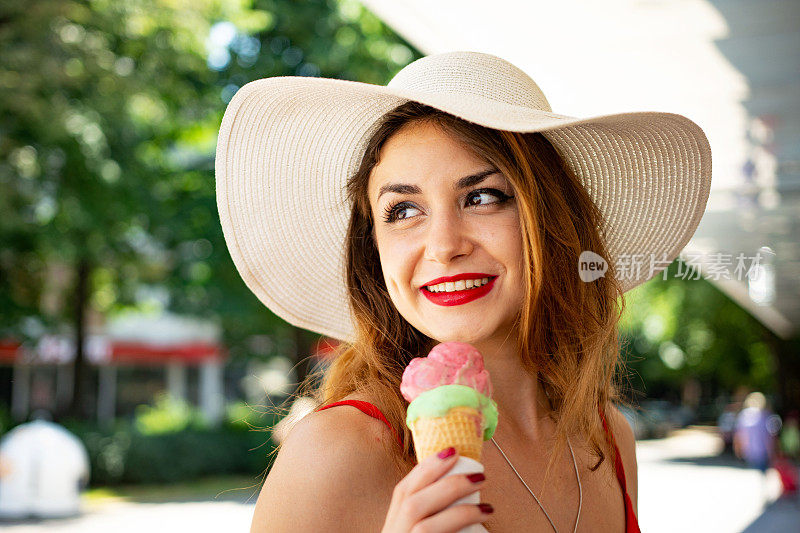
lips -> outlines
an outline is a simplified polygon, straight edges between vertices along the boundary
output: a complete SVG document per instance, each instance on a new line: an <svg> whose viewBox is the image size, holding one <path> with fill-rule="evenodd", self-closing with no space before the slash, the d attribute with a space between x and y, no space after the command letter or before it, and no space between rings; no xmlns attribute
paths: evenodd
<svg viewBox="0 0 800 533"><path fill-rule="evenodd" d="M428 300L437 305L444 306L453 306L465 304L487 295L492 289L497 276L489 276L483 275L483 277L491 277L487 284L477 288L462 290L451 292L443 292L435 293L428 290L423 286L419 289ZM434 284L443 282L434 280ZM444 278L439 279L446 281L451 281Z"/></svg>

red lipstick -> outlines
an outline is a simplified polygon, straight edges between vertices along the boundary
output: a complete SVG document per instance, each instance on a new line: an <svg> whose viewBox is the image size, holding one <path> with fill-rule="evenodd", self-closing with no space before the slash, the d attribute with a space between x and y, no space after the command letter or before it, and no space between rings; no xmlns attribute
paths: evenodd
<svg viewBox="0 0 800 533"><path fill-rule="evenodd" d="M435 293L430 291L424 286L419 289L432 303L443 306L449 306L462 305L487 295L492 289L496 276L485 274L469 273L448 277L438 278L425 285L433 285L449 281L456 281L464 279L477 279L486 277L490 278L487 284L481 286L481 287L450 292L441 292Z"/></svg>

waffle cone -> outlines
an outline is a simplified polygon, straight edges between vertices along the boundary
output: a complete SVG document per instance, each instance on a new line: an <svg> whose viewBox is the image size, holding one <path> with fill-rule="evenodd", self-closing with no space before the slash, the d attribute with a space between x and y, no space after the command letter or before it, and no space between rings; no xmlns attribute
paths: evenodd
<svg viewBox="0 0 800 533"><path fill-rule="evenodd" d="M439 417L421 417L414 421L410 428L412 434L418 462L431 455L451 446L455 447L458 453L463 456L468 457L480 462L483 441L482 416L480 412L470 407L456 407L449 410L445 416Z"/></svg>

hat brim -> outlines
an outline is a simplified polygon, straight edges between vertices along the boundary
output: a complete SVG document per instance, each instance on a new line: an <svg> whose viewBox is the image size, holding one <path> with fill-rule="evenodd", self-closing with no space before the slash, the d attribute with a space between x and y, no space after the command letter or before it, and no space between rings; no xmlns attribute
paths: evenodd
<svg viewBox="0 0 800 533"><path fill-rule="evenodd" d="M343 340L352 340L354 331L346 286L344 241L351 210L344 193L347 180L358 168L366 143L386 111L412 99L489 128L521 132L543 132L586 188L604 217L603 235L624 292L655 276L677 257L696 230L707 204L711 178L711 156L709 143L701 128L683 115L659 112L634 112L582 118L570 117L473 96L424 93L351 81L321 78L275 77L251 82L240 89L229 103L220 128L216 156L217 201L223 232L233 260L245 283L270 310L293 325Z"/></svg>

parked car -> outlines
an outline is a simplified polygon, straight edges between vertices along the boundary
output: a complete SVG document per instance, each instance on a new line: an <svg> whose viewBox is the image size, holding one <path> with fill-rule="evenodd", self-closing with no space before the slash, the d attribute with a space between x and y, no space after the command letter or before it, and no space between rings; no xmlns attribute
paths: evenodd
<svg viewBox="0 0 800 533"><path fill-rule="evenodd" d="M683 428L691 424L696 423L697 417L695 410L687 406L682 406L674 407L672 419L676 427Z"/></svg>
<svg viewBox="0 0 800 533"><path fill-rule="evenodd" d="M665 400L647 400L641 403L640 411L646 428L646 438L665 438L677 425L675 422L675 407L669 402Z"/></svg>
<svg viewBox="0 0 800 533"><path fill-rule="evenodd" d="M690 413L681 411L666 400L645 400L640 406L630 407L621 405L617 406L621 413L626 417L632 428L636 439L665 438L674 428L684 426L683 420L690 420Z"/></svg>
<svg viewBox="0 0 800 533"><path fill-rule="evenodd" d="M622 405L616 405L619 410L625 417L629 423L633 431L636 440L646 438L646 429L639 413L635 409Z"/></svg>

